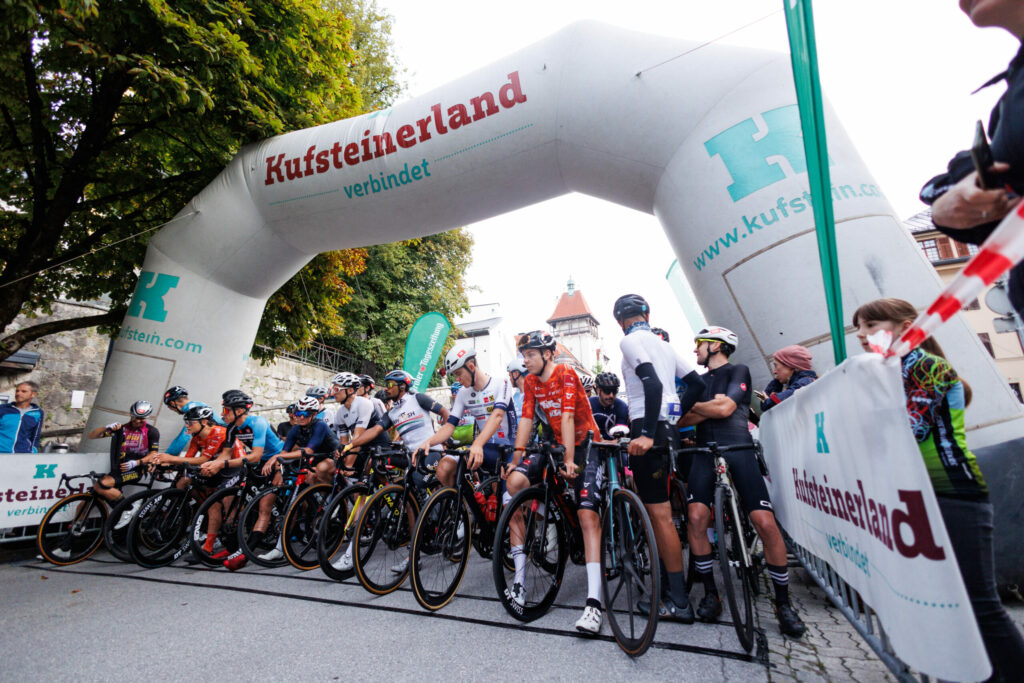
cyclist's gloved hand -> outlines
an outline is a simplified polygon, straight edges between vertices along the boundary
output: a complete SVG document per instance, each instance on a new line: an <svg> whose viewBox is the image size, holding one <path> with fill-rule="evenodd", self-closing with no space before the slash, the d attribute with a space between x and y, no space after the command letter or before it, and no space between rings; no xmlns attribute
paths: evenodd
<svg viewBox="0 0 1024 683"><path fill-rule="evenodd" d="M129 460L122 463L121 468L122 472L129 472L135 469L139 464L139 460Z"/></svg>
<svg viewBox="0 0 1024 683"><path fill-rule="evenodd" d="M106 424L105 430L109 432L113 432L118 430L121 427L120 423L116 423L111 423L107 425Z"/></svg>

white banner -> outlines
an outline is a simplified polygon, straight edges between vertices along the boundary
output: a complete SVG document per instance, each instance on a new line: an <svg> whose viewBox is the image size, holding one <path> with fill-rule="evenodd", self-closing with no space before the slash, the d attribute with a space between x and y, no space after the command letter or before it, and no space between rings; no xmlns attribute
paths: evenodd
<svg viewBox="0 0 1024 683"><path fill-rule="evenodd" d="M31 454L0 454L0 529L38 525L52 505L72 492L88 490L92 483L88 478L76 479L71 482L71 488L61 480L63 474L70 476L87 474L92 471L105 474L109 467L109 453L35 453Z"/></svg>
<svg viewBox="0 0 1024 683"><path fill-rule="evenodd" d="M761 437L770 471L769 491L780 523L797 543L830 564L877 613L898 657L918 671L949 680L984 680L991 671L976 622L923 460L909 426L899 365L883 363L879 354L862 354L849 359L765 414L761 423Z"/></svg>

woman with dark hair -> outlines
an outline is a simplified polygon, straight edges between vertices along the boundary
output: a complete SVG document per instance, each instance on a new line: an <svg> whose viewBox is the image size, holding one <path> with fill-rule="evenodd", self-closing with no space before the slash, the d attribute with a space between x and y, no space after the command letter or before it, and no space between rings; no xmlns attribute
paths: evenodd
<svg viewBox="0 0 1024 683"><path fill-rule="evenodd" d="M988 500L988 488L974 456L967 447L964 423L964 410L970 399L969 389L944 356L937 342L930 338L901 358L903 381L910 424L926 466L993 669L992 680L1013 680L1024 671L1024 640L1000 603L995 581L993 541L993 509ZM911 303L889 297L863 304L854 314L853 322L863 349L870 351L868 336L887 330L895 340L911 326L919 314Z"/></svg>

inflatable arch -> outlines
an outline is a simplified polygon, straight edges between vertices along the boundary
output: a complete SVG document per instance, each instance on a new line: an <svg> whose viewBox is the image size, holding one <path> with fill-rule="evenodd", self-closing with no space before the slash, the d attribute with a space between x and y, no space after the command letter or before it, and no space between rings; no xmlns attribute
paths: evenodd
<svg viewBox="0 0 1024 683"><path fill-rule="evenodd" d="M757 385L768 381L767 357L778 347L796 342L815 348L819 368L829 363L831 348L789 56L713 44L644 72L694 45L588 22L573 25L538 43L423 96L386 110L286 134L247 147L150 242L139 282L92 411L88 427L123 418L126 407L136 398L158 399L170 384L184 384L195 398L210 401L239 383L267 298L314 255L322 251L394 241L438 232L570 192L580 192L656 215L661 222L708 319L735 329L743 340L736 358L752 367ZM847 322L858 304L885 295L901 296L926 307L938 292L938 278L902 227L829 110L831 171ZM1022 412L977 339L961 319L944 327L939 339L976 391L968 418L976 448L1022 433ZM665 267L665 256L635 253L622 244L624 289L629 289L628 267ZM180 418L161 406L157 424L177 431Z"/></svg>

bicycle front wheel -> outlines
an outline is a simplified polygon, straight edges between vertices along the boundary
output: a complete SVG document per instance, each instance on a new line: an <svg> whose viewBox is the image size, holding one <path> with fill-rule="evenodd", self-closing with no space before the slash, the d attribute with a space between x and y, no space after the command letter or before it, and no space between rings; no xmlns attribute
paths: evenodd
<svg viewBox="0 0 1024 683"><path fill-rule="evenodd" d="M283 521L293 488L290 484L267 488L248 502L244 508L238 526L238 535L239 547L248 559L258 565L269 568L285 566L288 562L283 555L279 559L269 560L261 557L276 548L280 538ZM258 543L254 532L261 513L261 505L269 506L269 523Z"/></svg>
<svg viewBox="0 0 1024 683"><path fill-rule="evenodd" d="M65 566L84 561L97 550L103 541L103 526L108 517L108 509L105 503L90 491L71 495L57 502L46 514L39 527L37 534L37 546L40 553L45 559L55 565Z"/></svg>
<svg viewBox="0 0 1024 683"><path fill-rule="evenodd" d="M417 497L400 485L390 485L380 489L366 501L357 521L355 533L358 540L353 549L353 564L361 584L371 593L382 595L393 592L404 582L409 573L410 549L418 507Z"/></svg>
<svg viewBox="0 0 1024 683"><path fill-rule="evenodd" d="M658 553L652 525L643 504L634 492L624 489L617 489L605 510L602 527L601 559L602 583L606 612L616 641L622 650L634 657L642 655L651 646L657 629L660 588L660 574ZM647 600L648 608L642 612L639 607L640 600Z"/></svg>
<svg viewBox="0 0 1024 683"><path fill-rule="evenodd" d="M195 508L187 491L175 488L168 488L160 491L148 499L129 524L128 545L132 560L144 568L156 568L169 565L181 556L188 547L187 531Z"/></svg>
<svg viewBox="0 0 1024 683"><path fill-rule="evenodd" d="M318 563L321 569L327 576L336 581L343 581L353 576L355 572L353 561L351 544L356 523L362 505L368 497L369 487L366 483L358 482L348 486L332 498L325 509L318 531L317 554Z"/></svg>
<svg viewBox="0 0 1024 683"><path fill-rule="evenodd" d="M748 564L749 559L742 549L739 525L737 502L730 489L719 486L715 490L714 512L719 560L727 601L738 638L742 647L748 652L752 649L754 641L753 626L752 593L749 578L751 574Z"/></svg>
<svg viewBox="0 0 1024 683"><path fill-rule="evenodd" d="M333 486L329 484L317 484L303 489L296 497L293 503L289 508L283 523L283 549L285 557L290 564L297 569L304 571L312 570L319 566L317 554L317 545L319 534L319 529Z"/></svg>
<svg viewBox="0 0 1024 683"><path fill-rule="evenodd" d="M216 561L212 556L224 550L231 551L237 536L238 498L243 490L239 485L219 490L207 497L199 507L191 525L189 535L191 551L202 564L212 567L222 566L224 557ZM217 533L216 543L220 543L220 549L215 545L213 551L207 552L205 548L210 520L210 511L216 505L221 513L221 525ZM231 498L230 505L224 505L225 500Z"/></svg>
<svg viewBox="0 0 1024 683"><path fill-rule="evenodd" d="M158 490L146 489L124 497L113 507L103 526L103 533L105 546L112 555L123 562L132 562L128 546L128 536L131 520L143 504L144 499L156 494Z"/></svg>
<svg viewBox="0 0 1024 683"><path fill-rule="evenodd" d="M417 602L426 609L432 611L441 609L453 598L463 579L468 561L471 531L469 511L457 488L445 488L435 492L426 503L417 520L412 546L411 580Z"/></svg>

